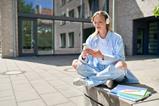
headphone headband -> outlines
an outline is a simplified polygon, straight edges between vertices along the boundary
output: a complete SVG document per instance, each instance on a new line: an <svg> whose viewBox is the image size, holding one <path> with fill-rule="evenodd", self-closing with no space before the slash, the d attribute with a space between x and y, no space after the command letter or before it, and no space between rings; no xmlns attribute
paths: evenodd
<svg viewBox="0 0 159 106"><path fill-rule="evenodd" d="M97 11L97 13L96 11L92 17L91 21L93 22L94 17L99 14L99 15L103 15L105 18L106 24L110 24L111 17L110 19L110 17L106 11Z"/></svg>

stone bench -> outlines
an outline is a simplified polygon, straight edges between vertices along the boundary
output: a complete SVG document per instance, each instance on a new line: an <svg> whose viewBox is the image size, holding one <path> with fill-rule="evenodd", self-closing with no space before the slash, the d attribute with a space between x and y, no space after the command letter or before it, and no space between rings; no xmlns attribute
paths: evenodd
<svg viewBox="0 0 159 106"><path fill-rule="evenodd" d="M104 86L100 86L91 88L85 87L85 93L84 91L85 99L85 106L158 106L159 104L159 94L151 88L145 85L137 84L133 84L133 86L138 86L147 87L148 89L152 94L152 95L145 99L141 101L137 102L132 102L118 97L109 93L109 89L108 89Z"/></svg>

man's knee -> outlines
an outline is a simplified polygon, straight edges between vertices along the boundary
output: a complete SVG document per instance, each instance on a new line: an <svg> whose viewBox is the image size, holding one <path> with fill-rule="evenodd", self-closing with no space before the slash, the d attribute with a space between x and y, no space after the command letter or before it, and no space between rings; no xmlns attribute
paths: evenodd
<svg viewBox="0 0 159 106"><path fill-rule="evenodd" d="M115 65L116 68L123 69L127 69L127 65L126 62L122 61L118 61Z"/></svg>
<svg viewBox="0 0 159 106"><path fill-rule="evenodd" d="M72 66L75 70L78 64L78 59L74 59L72 62Z"/></svg>

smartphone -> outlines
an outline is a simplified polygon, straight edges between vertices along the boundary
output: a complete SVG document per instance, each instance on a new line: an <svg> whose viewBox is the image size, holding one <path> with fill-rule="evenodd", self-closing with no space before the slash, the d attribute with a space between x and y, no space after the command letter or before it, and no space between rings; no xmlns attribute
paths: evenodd
<svg viewBox="0 0 159 106"><path fill-rule="evenodd" d="M85 43L81 44L83 45L83 49L89 48L89 46Z"/></svg>

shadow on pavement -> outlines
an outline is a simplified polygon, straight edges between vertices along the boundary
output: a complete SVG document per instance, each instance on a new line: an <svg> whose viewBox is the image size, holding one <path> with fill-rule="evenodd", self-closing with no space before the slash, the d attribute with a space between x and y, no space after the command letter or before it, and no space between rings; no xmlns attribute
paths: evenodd
<svg viewBox="0 0 159 106"><path fill-rule="evenodd" d="M126 61L132 61L139 60L143 60L154 59L159 58L159 56L155 55L137 55L133 56L126 56Z"/></svg>
<svg viewBox="0 0 159 106"><path fill-rule="evenodd" d="M38 63L50 65L63 66L70 66L72 64L72 60L75 59L77 59L79 55L57 55L53 56L28 56L22 57L10 58L15 60L24 61ZM142 60L154 59L159 58L159 56L155 56L151 55L152 56L146 55L142 56L144 55L140 56L128 56L126 57L126 61L129 61Z"/></svg>
<svg viewBox="0 0 159 106"><path fill-rule="evenodd" d="M78 55L60 55L56 56L32 56L22 57L12 58L12 59L21 61L25 61L30 62L37 63L50 65L63 66L70 66L72 64L72 60L75 59L79 58L78 57Z"/></svg>

